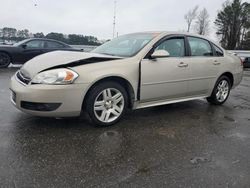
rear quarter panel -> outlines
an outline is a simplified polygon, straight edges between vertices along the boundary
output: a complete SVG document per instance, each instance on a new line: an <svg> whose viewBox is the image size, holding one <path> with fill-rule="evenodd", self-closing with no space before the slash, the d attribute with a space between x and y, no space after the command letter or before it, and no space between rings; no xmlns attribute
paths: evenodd
<svg viewBox="0 0 250 188"><path fill-rule="evenodd" d="M225 72L229 72L233 74L234 80L233 88L240 84L241 80L242 80L243 72L243 66L242 66L240 58L230 53L226 52L225 54L225 58L224 59L222 71Z"/></svg>

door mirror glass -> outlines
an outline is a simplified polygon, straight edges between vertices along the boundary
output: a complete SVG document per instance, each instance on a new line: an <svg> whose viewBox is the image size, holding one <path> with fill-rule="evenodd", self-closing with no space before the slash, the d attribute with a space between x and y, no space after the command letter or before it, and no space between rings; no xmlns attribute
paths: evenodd
<svg viewBox="0 0 250 188"><path fill-rule="evenodd" d="M155 50L151 56L153 58L160 58L169 57L170 55L168 51L164 50L156 50L156 52Z"/></svg>

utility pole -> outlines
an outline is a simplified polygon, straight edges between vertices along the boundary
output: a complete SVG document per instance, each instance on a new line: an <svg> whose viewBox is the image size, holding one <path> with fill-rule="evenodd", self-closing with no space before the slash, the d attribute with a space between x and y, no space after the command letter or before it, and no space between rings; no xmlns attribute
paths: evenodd
<svg viewBox="0 0 250 188"><path fill-rule="evenodd" d="M113 39L115 37L115 33L116 21L116 6L117 2L118 1L114 0L114 11L113 24Z"/></svg>

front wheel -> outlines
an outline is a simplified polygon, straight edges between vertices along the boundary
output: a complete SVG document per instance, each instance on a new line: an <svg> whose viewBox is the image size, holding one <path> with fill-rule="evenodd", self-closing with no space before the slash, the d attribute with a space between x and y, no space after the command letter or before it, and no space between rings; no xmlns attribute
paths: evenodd
<svg viewBox="0 0 250 188"><path fill-rule="evenodd" d="M11 61L11 59L9 55L5 53L1 52L0 53L0 68L4 68L8 67Z"/></svg>
<svg viewBox="0 0 250 188"><path fill-rule="evenodd" d="M86 109L92 123L97 126L109 126L114 124L118 122L124 114L127 108L128 100L128 96L126 90L119 84L115 82L104 82L94 86L90 91L86 99Z"/></svg>
<svg viewBox="0 0 250 188"><path fill-rule="evenodd" d="M212 104L219 105L223 104L228 99L230 92L231 87L231 83L228 77L226 76L221 76L216 83L213 91L211 96L207 98L207 101Z"/></svg>

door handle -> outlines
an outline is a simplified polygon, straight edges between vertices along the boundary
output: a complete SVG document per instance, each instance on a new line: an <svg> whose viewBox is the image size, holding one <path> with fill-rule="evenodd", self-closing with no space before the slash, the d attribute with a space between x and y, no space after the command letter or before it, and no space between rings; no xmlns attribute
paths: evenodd
<svg viewBox="0 0 250 188"><path fill-rule="evenodd" d="M212 63L215 65L220 65L221 63L216 60Z"/></svg>
<svg viewBox="0 0 250 188"><path fill-rule="evenodd" d="M177 66L183 68L184 67L188 67L188 64L182 62Z"/></svg>

